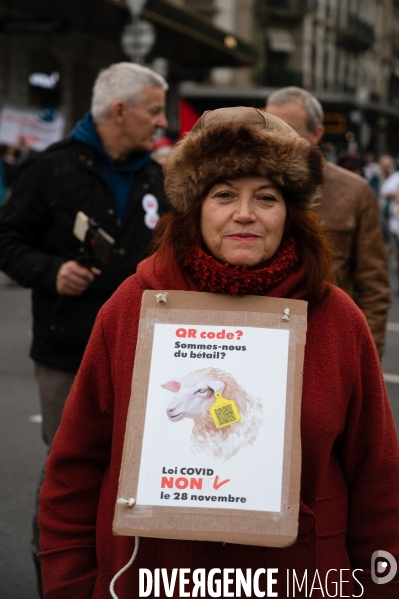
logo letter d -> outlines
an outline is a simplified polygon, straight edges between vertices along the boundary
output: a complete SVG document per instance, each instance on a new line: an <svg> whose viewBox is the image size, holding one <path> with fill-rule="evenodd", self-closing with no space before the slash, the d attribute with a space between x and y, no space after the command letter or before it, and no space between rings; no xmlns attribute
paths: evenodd
<svg viewBox="0 0 399 599"><path fill-rule="evenodd" d="M371 576L374 583L379 584L385 584L391 581L395 576L397 572L397 563L394 557L388 552L381 550L379 550L373 553L371 561ZM386 562L390 564L390 571L384 576L377 577L376 573L376 568L378 573L383 572L386 568L388 564ZM384 558L385 562L381 562L377 563L377 569L375 563L378 558Z"/></svg>

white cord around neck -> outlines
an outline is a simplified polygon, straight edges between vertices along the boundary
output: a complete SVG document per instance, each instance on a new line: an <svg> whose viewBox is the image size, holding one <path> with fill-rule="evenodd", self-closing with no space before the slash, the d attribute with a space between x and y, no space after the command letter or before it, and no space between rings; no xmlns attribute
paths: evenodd
<svg viewBox="0 0 399 599"><path fill-rule="evenodd" d="M117 580L133 563L137 555L139 547L139 537L135 536L135 545L133 554L129 561L113 578L110 584L110 593L113 599L118 599L118 597L115 593L114 590L114 586Z"/></svg>

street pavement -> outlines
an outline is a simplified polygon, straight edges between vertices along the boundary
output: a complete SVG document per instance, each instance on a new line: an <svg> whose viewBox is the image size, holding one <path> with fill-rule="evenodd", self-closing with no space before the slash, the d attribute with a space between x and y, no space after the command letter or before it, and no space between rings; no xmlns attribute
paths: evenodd
<svg viewBox="0 0 399 599"><path fill-rule="evenodd" d="M6 286L4 277L0 272L0 404L1 408L0 429L0 472L2 484L0 490L0 599L38 599L35 574L30 552L30 529L35 500L36 487L42 465L46 456L45 446L41 439L38 395L31 362L28 355L31 336L30 291L18 287ZM397 294L398 284L396 276L392 268L392 306L389 318L386 350L382 363L397 427L399 431L399 298Z"/></svg>
<svg viewBox="0 0 399 599"><path fill-rule="evenodd" d="M0 276L0 404L1 408L0 429L0 474L2 483L0 489L0 599L38 599L34 569L30 551L30 529L35 499L35 491L39 477L40 470L46 456L45 447L40 436L40 424L31 421L32 416L38 415L40 411L32 364L28 356L31 334L30 291L16 287L6 287L4 277Z"/></svg>

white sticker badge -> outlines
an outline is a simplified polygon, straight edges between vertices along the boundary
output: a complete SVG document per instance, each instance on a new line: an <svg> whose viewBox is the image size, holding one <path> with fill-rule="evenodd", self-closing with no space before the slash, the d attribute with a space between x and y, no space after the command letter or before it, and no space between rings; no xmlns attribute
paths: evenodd
<svg viewBox="0 0 399 599"><path fill-rule="evenodd" d="M149 213L155 213L157 212L159 207L157 199L153 194L145 194L143 197L142 201L142 205L145 211Z"/></svg>
<svg viewBox="0 0 399 599"><path fill-rule="evenodd" d="M154 229L159 219L159 217L158 213L153 214L149 213L146 213L144 219L144 221L147 227L151 229Z"/></svg>
<svg viewBox="0 0 399 599"><path fill-rule="evenodd" d="M159 205L156 197L152 194L145 194L142 200L142 205L145 212L144 222L148 228L153 229L156 225L160 217L159 216L158 211Z"/></svg>

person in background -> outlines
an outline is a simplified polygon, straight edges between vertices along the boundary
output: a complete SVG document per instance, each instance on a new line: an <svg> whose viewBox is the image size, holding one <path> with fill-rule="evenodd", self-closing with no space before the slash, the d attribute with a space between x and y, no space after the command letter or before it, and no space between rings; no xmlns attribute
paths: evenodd
<svg viewBox="0 0 399 599"><path fill-rule="evenodd" d="M375 158L375 154L369 151L365 153L363 167L362 172L363 176L367 179L377 198L378 196L379 185L380 167L379 162Z"/></svg>
<svg viewBox="0 0 399 599"><path fill-rule="evenodd" d="M16 145L0 145L0 214L9 200L11 193L11 188L22 165L32 151L30 146L22 138ZM8 287L18 286L18 284L10 277L6 273L5 278L5 285Z"/></svg>
<svg viewBox="0 0 399 599"><path fill-rule="evenodd" d="M379 168L380 185L397 170L396 164L394 159L391 155L387 154L382 154L379 158L378 162Z"/></svg>
<svg viewBox="0 0 399 599"><path fill-rule="evenodd" d="M354 299L365 315L381 358L385 342L387 317L390 304L390 294L387 261L380 221L377 201L367 181L355 174L328 162L320 205L318 209L323 227L328 232L333 251L335 283ZM293 127L299 134L315 144L319 143L324 134L323 120L324 116L322 106L312 94L298 87L286 87L269 95L265 108L266 112L277 116Z"/></svg>
<svg viewBox="0 0 399 599"><path fill-rule="evenodd" d="M389 221L390 220L391 204L394 200L399 189L399 172L396 168L396 163L392 156L385 154L380 156L379 160L380 170L378 198L385 244L389 253L391 245L391 239Z"/></svg>
<svg viewBox="0 0 399 599"><path fill-rule="evenodd" d="M340 155L337 161L338 166L355 173L360 176L363 176L363 172L362 167L360 155L356 152L350 151L352 152L345 152Z"/></svg>
<svg viewBox="0 0 399 599"><path fill-rule="evenodd" d="M396 266L396 270L399 278L399 172L396 168L396 164L393 158L388 155L382 155L380 161L382 174L379 195L380 205L386 245L388 254L395 256ZM396 292L399 293L399 286Z"/></svg>
<svg viewBox="0 0 399 599"><path fill-rule="evenodd" d="M172 140L166 137L160 137L155 143L152 152L151 157L162 166L164 165L169 156L172 151L175 144Z"/></svg>
<svg viewBox="0 0 399 599"><path fill-rule="evenodd" d="M390 238L390 245L394 254L396 264L395 264L399 282L399 189L394 196L389 202L389 209L387 225L388 229L388 234ZM396 292L399 295L399 287L398 285Z"/></svg>
<svg viewBox="0 0 399 599"><path fill-rule="evenodd" d="M0 164L2 188L0 194L0 209L4 207L6 202L8 199L10 190L19 169L21 162L17 157L18 146L9 146L1 143L0 148Z"/></svg>
<svg viewBox="0 0 399 599"><path fill-rule="evenodd" d="M10 169L12 175L13 167L9 162L9 147L6 145L0 145L0 215L8 200L8 195L10 184Z"/></svg>
<svg viewBox="0 0 399 599"><path fill-rule="evenodd" d="M100 72L93 87L91 109L74 128L69 138L50 147L20 172L13 186L12 194L0 220L0 268L22 286L32 287L33 317L33 338L30 355L34 362L43 419L42 428L43 439L50 449L59 424L65 401L78 369L98 311L124 279L135 272L138 262L144 257L159 215L169 209L164 195L162 168L150 157L157 129L168 127L164 111L166 84L164 79L149 69L132 63L117 63ZM83 244L72 234L78 210L94 219L116 241L109 263L83 264L79 259ZM35 557L39 549L37 523L35 519L33 549Z"/></svg>

